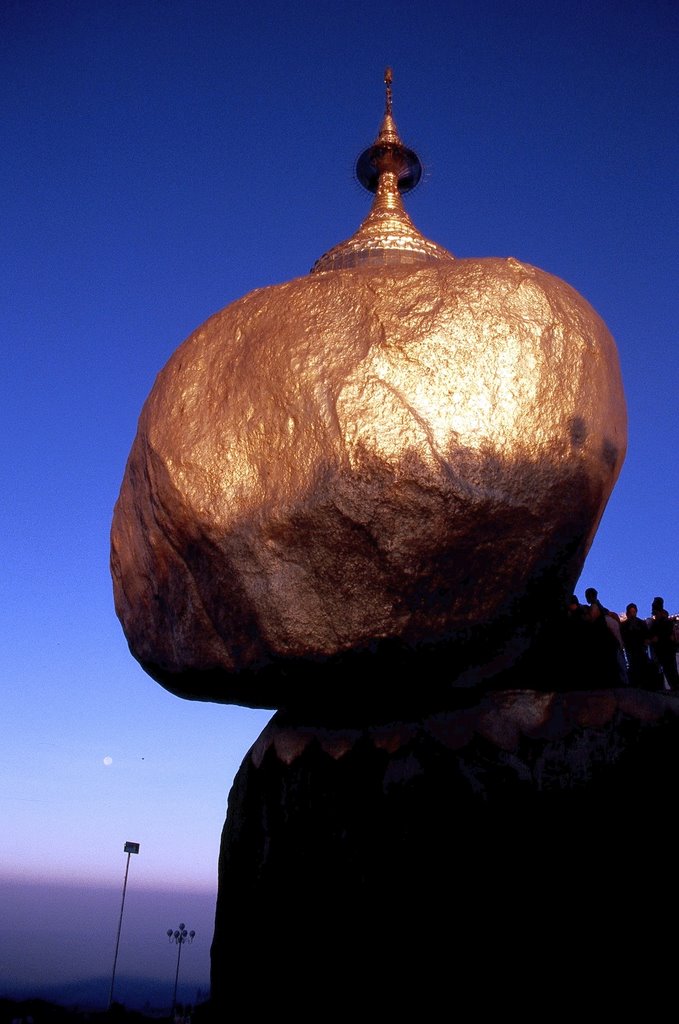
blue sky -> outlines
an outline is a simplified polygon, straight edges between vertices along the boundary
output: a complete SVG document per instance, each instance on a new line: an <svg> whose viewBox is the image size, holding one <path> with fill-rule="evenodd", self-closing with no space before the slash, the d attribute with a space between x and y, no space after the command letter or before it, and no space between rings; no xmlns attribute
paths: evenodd
<svg viewBox="0 0 679 1024"><path fill-rule="evenodd" d="M0 880L21 904L26 948L43 939L33 883L61 892L57 883L121 890L126 839L142 843L131 869L130 893L157 892L158 943L180 913L191 924L191 906L178 908L172 892L214 894L220 832L233 775L271 712L181 701L149 679L130 656L113 608L108 562L110 520L141 406L169 354L208 316L251 290L304 275L323 252L355 231L371 202L353 178L354 159L376 136L384 105L383 69L393 67L394 116L404 142L419 153L427 173L405 206L419 230L460 257L512 256L564 278L587 298L606 322L618 344L629 413L629 453L576 589L596 585L605 604L621 612L631 599L647 614L657 593L678 613L677 507L679 260L678 190L679 9L674 2L490 0L235 4L210 0L5 0L0 9L0 207L4 241L0 272L4 400L0 408L3 496L0 505L2 700ZM118 909L110 921L102 910L102 972L110 971ZM145 967L133 933L123 943L126 957ZM89 970L73 956L62 971Z"/></svg>

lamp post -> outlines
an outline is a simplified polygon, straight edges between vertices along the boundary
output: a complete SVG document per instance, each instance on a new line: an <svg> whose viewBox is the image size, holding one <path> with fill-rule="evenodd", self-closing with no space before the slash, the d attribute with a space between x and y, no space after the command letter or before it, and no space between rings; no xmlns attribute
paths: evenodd
<svg viewBox="0 0 679 1024"><path fill-rule="evenodd" d="M192 943L196 934L195 930L187 931L184 923L180 923L177 930L168 929L166 934L170 943L174 941L177 945L177 960L171 1013L174 1017L177 999L177 990L181 952L182 946L186 943Z"/></svg>
<svg viewBox="0 0 679 1024"><path fill-rule="evenodd" d="M110 1010L112 1003L116 968L124 907L127 882L131 854L139 854L140 843L130 842L126 842L124 848L124 852L127 853L127 859L122 894L122 898L118 926L114 958L110 990L109 995L108 1007Z"/></svg>

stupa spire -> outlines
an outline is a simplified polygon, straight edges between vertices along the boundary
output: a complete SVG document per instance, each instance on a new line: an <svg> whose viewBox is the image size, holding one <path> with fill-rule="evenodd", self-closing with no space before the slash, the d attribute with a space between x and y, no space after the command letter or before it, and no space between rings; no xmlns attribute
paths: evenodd
<svg viewBox="0 0 679 1024"><path fill-rule="evenodd" d="M371 210L355 234L320 257L312 268L312 273L354 267L366 264L417 264L454 258L451 253L426 238L416 229L405 210L400 196L416 187L422 175L422 165L416 153L404 145L400 138L392 112L392 69L387 67L384 78L386 94L385 110L378 134L373 144L360 155L356 164L356 176L361 185L375 195Z"/></svg>
<svg viewBox="0 0 679 1024"><path fill-rule="evenodd" d="M376 142L393 143L401 145L401 141L392 115L392 90L391 86L393 79L392 69L388 67L385 72L384 78L386 97L384 118Z"/></svg>

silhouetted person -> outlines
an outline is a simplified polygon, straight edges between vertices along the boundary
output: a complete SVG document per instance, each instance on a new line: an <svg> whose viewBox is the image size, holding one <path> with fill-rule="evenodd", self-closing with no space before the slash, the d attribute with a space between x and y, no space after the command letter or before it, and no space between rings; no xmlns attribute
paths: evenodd
<svg viewBox="0 0 679 1024"><path fill-rule="evenodd" d="M634 687L650 689L655 687L648 647L649 641L649 629L646 622L638 617L638 609L636 604L631 603L626 606L626 618L621 622L620 627L623 643L627 659L629 684Z"/></svg>
<svg viewBox="0 0 679 1024"><path fill-rule="evenodd" d="M590 586L585 592L585 597L591 610L596 608L615 641L615 654L618 679L616 685L621 686L629 685L629 677L626 656L620 626L620 618L618 614L606 608L599 599L597 590ZM598 619L598 615L594 617Z"/></svg>
<svg viewBox="0 0 679 1024"><path fill-rule="evenodd" d="M590 603L584 618L584 628L583 632L584 648L588 676L592 679L592 688L614 688L622 685L618 657L619 643L606 622L607 617L598 601L594 600Z"/></svg>
<svg viewBox="0 0 679 1024"><path fill-rule="evenodd" d="M585 591L585 601L590 607L596 602L603 613L607 611L599 600L598 597L598 591L592 587L588 587Z"/></svg>
<svg viewBox="0 0 679 1024"><path fill-rule="evenodd" d="M674 691L679 691L679 671L677 667L677 645L674 638L674 623L664 606L663 598L655 597L652 604L652 615L649 630L649 645L653 657L662 671L669 688Z"/></svg>
<svg viewBox="0 0 679 1024"><path fill-rule="evenodd" d="M560 690L578 690L595 688L597 684L592 675L588 649L589 632L586 628L586 621L589 617L589 610L587 606L580 603L577 595L571 595L568 601L562 623L562 631L556 641L562 652L561 655L558 650L549 652L549 657L552 664L552 673Z"/></svg>

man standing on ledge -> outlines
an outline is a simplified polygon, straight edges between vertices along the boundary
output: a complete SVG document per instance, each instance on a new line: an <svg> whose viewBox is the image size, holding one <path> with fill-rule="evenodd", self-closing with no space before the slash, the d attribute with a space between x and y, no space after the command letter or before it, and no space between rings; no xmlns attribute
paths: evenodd
<svg viewBox="0 0 679 1024"><path fill-rule="evenodd" d="M679 671L677 667L677 644L674 637L674 623L664 606L664 598L655 596L652 603L652 615L649 628L649 642L652 655L664 675L667 685L671 691L679 691Z"/></svg>

